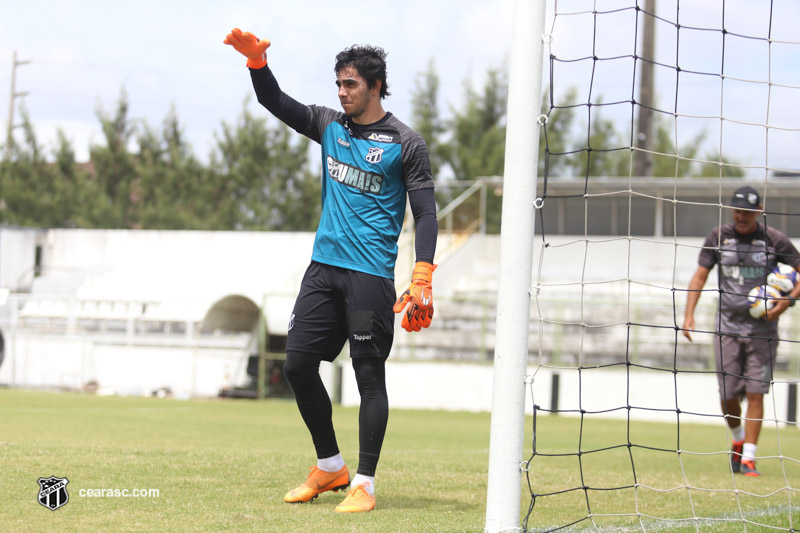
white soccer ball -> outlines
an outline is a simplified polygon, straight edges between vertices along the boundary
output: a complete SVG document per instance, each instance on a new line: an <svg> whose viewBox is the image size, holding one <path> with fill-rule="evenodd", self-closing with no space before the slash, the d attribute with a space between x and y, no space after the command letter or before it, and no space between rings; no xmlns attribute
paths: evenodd
<svg viewBox="0 0 800 533"><path fill-rule="evenodd" d="M778 264L767 277L767 284L774 287L780 291L781 295L786 295L793 289L798 280L798 272L791 266L784 264Z"/></svg>
<svg viewBox="0 0 800 533"><path fill-rule="evenodd" d="M750 290L748 294L747 299L749 306L749 313L753 318L758 319L763 318L767 311L773 308L776 304L776 300L782 298L777 288L768 285L757 286Z"/></svg>

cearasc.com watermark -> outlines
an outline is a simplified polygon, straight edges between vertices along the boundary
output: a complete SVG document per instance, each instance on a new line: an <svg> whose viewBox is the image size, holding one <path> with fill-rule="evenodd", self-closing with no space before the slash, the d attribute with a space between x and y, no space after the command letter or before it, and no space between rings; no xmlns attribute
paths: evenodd
<svg viewBox="0 0 800 533"><path fill-rule="evenodd" d="M78 491L78 497L101 498L156 498L160 496L159 489L150 488L134 489L106 488L83 488Z"/></svg>

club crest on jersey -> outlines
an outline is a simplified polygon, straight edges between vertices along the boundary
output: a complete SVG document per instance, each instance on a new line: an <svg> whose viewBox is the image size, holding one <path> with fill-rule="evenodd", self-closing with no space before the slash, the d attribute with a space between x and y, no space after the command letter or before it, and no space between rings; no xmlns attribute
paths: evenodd
<svg viewBox="0 0 800 533"><path fill-rule="evenodd" d="M344 185L361 191L365 193L380 194L385 176L367 171L348 165L328 155L327 160L328 173L331 178Z"/></svg>
<svg viewBox="0 0 800 533"><path fill-rule="evenodd" d="M370 147L366 156L365 157L366 161L372 164L376 164L380 162L382 158L382 156L384 149L376 147Z"/></svg>
<svg viewBox="0 0 800 533"><path fill-rule="evenodd" d="M367 139L372 140L380 142L390 142L394 141L392 136L375 133L372 133Z"/></svg>

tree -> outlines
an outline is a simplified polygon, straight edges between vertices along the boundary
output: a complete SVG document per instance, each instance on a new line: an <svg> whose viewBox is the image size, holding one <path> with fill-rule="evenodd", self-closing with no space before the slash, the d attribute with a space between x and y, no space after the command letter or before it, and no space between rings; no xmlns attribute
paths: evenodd
<svg viewBox="0 0 800 533"><path fill-rule="evenodd" d="M234 124L223 123L207 165L202 164L193 154L173 106L158 129L131 118L125 88L112 112L96 109L105 142L90 146L90 164L77 164L70 140L59 130L55 149L49 152L40 144L26 112L22 110L22 143L12 138L8 158L0 163L0 223L53 227L180 229L314 230L320 213L320 171L313 172L309 163L310 141L266 115L257 117L248 110L248 99ZM412 105L412 124L428 143L439 206L445 206L463 190L449 187L445 172L460 181L473 181L480 177L502 175L504 168L508 79L505 68L489 68L484 86L477 91L468 80L464 82L464 105L444 120L439 111L439 79L433 61L417 76ZM617 133L614 122L602 116L602 102L585 108L588 127L576 128L576 91L570 88L555 106L550 93L545 93L541 112L548 118L540 136L539 176L630 176L631 156L627 141ZM676 150L667 120L661 116L655 123L655 150L654 175L668 177L742 177L743 170L713 150L700 157L706 134L700 133ZM489 232L499 231L502 187L488 194L486 220ZM475 194L454 217L454 228L464 228L477 220L479 198Z"/></svg>
<svg viewBox="0 0 800 533"><path fill-rule="evenodd" d="M98 222L103 228L132 228L138 226L138 218L135 212L136 207L134 203L136 190L136 162L134 156L129 151L129 146L135 133L135 126L128 117L128 104L126 92L123 88L114 114L108 114L98 105L97 114L105 140L105 145L94 145L90 147L90 158L94 168L97 182L106 197L114 207L106 219Z"/></svg>
<svg viewBox="0 0 800 533"><path fill-rule="evenodd" d="M538 177L560 177L570 175L574 166L574 155L568 152L570 135L574 125L575 111L575 103L577 96L577 90L573 87L567 91L558 106L552 101L549 89L546 90L542 98L541 113L547 118L544 126L540 128L538 170Z"/></svg>
<svg viewBox="0 0 800 533"><path fill-rule="evenodd" d="M617 169L629 163L630 153L626 142L621 140L613 121L602 116L602 103L589 107L590 119L587 127L588 137L586 144L586 151L581 153L575 161L576 175L587 177L610 176L617 174Z"/></svg>
<svg viewBox="0 0 800 533"><path fill-rule="evenodd" d="M745 173L743 169L736 161L720 155L719 150L708 151L705 157L706 162L698 162L694 174L695 177L710 177L733 178L739 178L744 177Z"/></svg>
<svg viewBox="0 0 800 533"><path fill-rule="evenodd" d="M696 158L706 134L701 132L677 150L673 140L674 136L662 117L656 116L654 123L656 130L655 142L653 148L656 153L653 158L653 177L687 177L691 176L692 159Z"/></svg>
<svg viewBox="0 0 800 533"><path fill-rule="evenodd" d="M502 68L491 68L487 73L487 78L482 93L477 93L468 80L464 82L465 96L465 104L462 111L453 110L453 117L448 123L450 138L444 153L445 158L458 180L473 180L481 176L501 175L503 171L505 144L505 124L508 83L506 70Z"/></svg>
<svg viewBox="0 0 800 533"><path fill-rule="evenodd" d="M62 227L73 227L91 223L92 217L101 215L109 209L110 205L101 201L87 171L77 166L71 144L62 130L57 133L57 146L53 154L55 162L47 161L46 151L38 141L27 111L21 111L24 143L11 142L10 151L11 157L0 165L0 189L2 196L0 207L0 219L3 223L27 226Z"/></svg>
<svg viewBox="0 0 800 533"><path fill-rule="evenodd" d="M170 110L158 131L144 122L135 122L128 117L127 94L123 91L113 115L98 109L106 145L92 147L91 154L97 177L105 196L115 208L103 226L150 229L263 230L313 229L317 224L319 208L319 184L308 169L308 140L302 138L295 142L295 134L282 124L271 129L264 118L255 118L246 108L235 125L222 123L222 134L207 166L203 166L195 157L185 136L174 106Z"/></svg>
<svg viewBox="0 0 800 533"><path fill-rule="evenodd" d="M506 68L491 68L487 73L487 78L481 93L477 92L469 81L464 81L465 105L461 111L453 110L453 117L446 122L449 137L442 151L444 159L458 180L472 181L480 177L499 176L503 174L504 166L508 80ZM486 216L487 232L498 232L500 227L501 201L502 190L498 189L487 195ZM451 193L450 198L456 195Z"/></svg>
<svg viewBox="0 0 800 533"><path fill-rule="evenodd" d="M576 104L577 90L573 87L566 91L557 104L552 99L548 88L543 97L542 113L547 117L545 125L540 136L540 150L538 175L554 178L573 176L583 177L616 175L621 163L628 160L630 151L616 130L614 121L604 117L602 100L589 106ZM586 122L580 127L576 128L575 119L578 108L586 110Z"/></svg>
<svg viewBox="0 0 800 533"><path fill-rule="evenodd" d="M174 106L164 119L161 134L146 126L137 138L139 147L136 162L136 173L137 177L134 195L139 227L151 229L219 229L222 225L213 209L212 191L209 183L213 178L208 170L194 157L190 145L186 142Z"/></svg>
<svg viewBox="0 0 800 533"><path fill-rule="evenodd" d="M735 162L724 156L720 156L718 151L709 152L705 157L705 161L718 161L725 164L707 163L698 161L707 135L706 131L701 131L677 149L673 140L674 136L666 120L662 117L657 117L654 123L656 130L656 140L654 150L658 154L654 156L653 177L676 177L680 178L699 177L742 177L744 173L740 166L735 166Z"/></svg>
<svg viewBox="0 0 800 533"><path fill-rule="evenodd" d="M222 122L222 136L217 139L217 148L212 157L212 169L216 182L210 184L218 211L226 226L237 229L292 230L314 230L318 223L320 208L320 181L309 169L308 158L310 141L304 137L299 137L282 122L271 128L266 118L256 117L249 111L246 101L235 125Z"/></svg>
<svg viewBox="0 0 800 533"><path fill-rule="evenodd" d="M440 115L438 102L439 80L434 61L431 57L425 71L418 73L415 80L415 87L412 93L412 126L425 140L429 151L432 174L435 178L439 177L440 170L445 163L445 148L441 141L442 134L447 130Z"/></svg>
<svg viewBox="0 0 800 533"><path fill-rule="evenodd" d="M55 155L54 171L59 178L55 181L54 194L54 207L61 210L60 220L54 225L69 227L102 227L102 222L110 218L114 207L86 166L80 166L76 163L75 154L70 141L62 130L58 130L58 145Z"/></svg>

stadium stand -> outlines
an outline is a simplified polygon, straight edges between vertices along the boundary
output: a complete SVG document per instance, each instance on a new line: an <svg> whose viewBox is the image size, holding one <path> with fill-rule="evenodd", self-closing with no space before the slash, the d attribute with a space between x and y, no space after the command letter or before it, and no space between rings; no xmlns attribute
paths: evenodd
<svg viewBox="0 0 800 533"><path fill-rule="evenodd" d="M251 382L247 369L251 357L284 338L291 308L312 248L313 233L39 229L0 227L0 279L10 293L0 312L0 328L6 340L6 358L0 369L0 383L21 386L64 386L77 389L92 381L121 389L127 388L125 366L113 370L110 357L153 358L159 376L135 383L140 389L168 387L188 395L215 395L223 388ZM567 179L549 184L550 209L537 218L537 247L548 246L547 261L535 264L535 276L552 288L564 280L583 279L583 284L559 287L557 292L532 290L531 332L544 327L543 345L531 334L528 355L567 365L576 365L578 353L582 364L608 364L626 356L649 365L669 367L674 357L675 330L653 328L645 338L629 338L625 322L627 304L644 323L670 323L674 296L680 308L685 295L673 292L672 287L683 288L692 274L703 237L676 226L668 199L635 211L652 233L629 241L612 222L625 200L612 194L629 188L628 180L597 179L611 199L606 213L596 213L597 226L585 235L569 234L571 212L579 208L574 183ZM478 216L464 230L454 231L446 219L441 220L434 287L436 315L430 329L410 336L398 326L392 360L489 362L493 357L499 263L499 236L486 234ZM681 362L689 368L708 368L712 352L709 342L681 343ZM413 232L406 230L400 237L396 283L405 287L413 265ZM686 188L699 202L718 203L720 193L694 179ZM800 195L793 180L773 184L778 202L788 202ZM780 353L779 367L797 370L798 348L795 342ZM648 202L662 194L658 180L643 180L636 185ZM769 219L793 237L800 235L795 218L775 215ZM697 322L711 323L715 297L702 299ZM781 322L781 327L794 332L800 325L793 313ZM585 254L594 254L591 272L582 272ZM57 358L41 355L53 347L62 354ZM583 327L581 323L610 325L602 328ZM560 319L538 323L538 315ZM496 180L486 180L484 186L498 187ZM589 316L576 316L581 307ZM731 190L741 182L731 179Z"/></svg>

